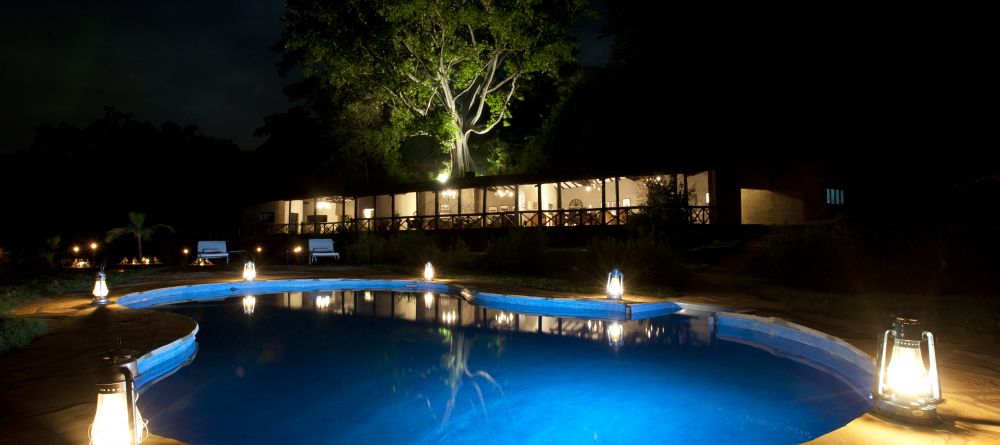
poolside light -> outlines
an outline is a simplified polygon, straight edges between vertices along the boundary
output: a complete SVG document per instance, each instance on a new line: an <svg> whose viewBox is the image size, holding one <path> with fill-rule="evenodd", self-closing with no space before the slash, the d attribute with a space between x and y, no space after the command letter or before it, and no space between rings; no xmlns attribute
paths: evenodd
<svg viewBox="0 0 1000 445"><path fill-rule="evenodd" d="M609 273L606 288L608 298L615 300L620 300L624 292L623 281L623 275L621 271L617 269L614 269Z"/></svg>
<svg viewBox="0 0 1000 445"><path fill-rule="evenodd" d="M436 176L437 181L443 184L447 182L450 176L450 173L446 172L442 172Z"/></svg>
<svg viewBox="0 0 1000 445"><path fill-rule="evenodd" d="M301 252L302 250L301 246L296 246L293 248L293 252L297 254Z"/></svg>
<svg viewBox="0 0 1000 445"><path fill-rule="evenodd" d="M256 252L259 253L263 252L262 251L262 247L261 246L257 246L256 248Z"/></svg>
<svg viewBox="0 0 1000 445"><path fill-rule="evenodd" d="M372 302L374 299L373 295L371 291L364 291L363 296L364 301L367 302Z"/></svg>
<svg viewBox="0 0 1000 445"><path fill-rule="evenodd" d="M189 253L189 249L185 248L181 250L184 255L188 255Z"/></svg>
<svg viewBox="0 0 1000 445"><path fill-rule="evenodd" d="M80 249L79 246L74 245L72 248L72 251L75 253L73 254L78 254Z"/></svg>
<svg viewBox="0 0 1000 445"><path fill-rule="evenodd" d="M256 300L253 295L247 295L243 298L242 302L244 314L248 315L252 315L254 312Z"/></svg>
<svg viewBox="0 0 1000 445"><path fill-rule="evenodd" d="M427 310L432 309L433 307L434 300L434 296L432 292L425 292L423 296L424 305Z"/></svg>
<svg viewBox="0 0 1000 445"><path fill-rule="evenodd" d="M504 326L512 324L514 318L514 314L502 311L494 317L498 325Z"/></svg>
<svg viewBox="0 0 1000 445"><path fill-rule="evenodd" d="M612 350L616 352L621 349L624 342L623 335L623 324L619 321L613 321L607 324L607 336L609 344Z"/></svg>
<svg viewBox="0 0 1000 445"><path fill-rule="evenodd" d="M937 367L934 340L932 332L919 330L919 320L908 317L895 317L891 329L885 331L881 337L876 362L879 366L876 383L873 389L873 397L877 399L876 412L885 416L906 422L918 424L932 424L937 422L936 403L941 400L940 383ZM921 348L924 343L928 346L929 367L925 367L922 355Z"/></svg>
<svg viewBox="0 0 1000 445"><path fill-rule="evenodd" d="M103 262L100 268L96 275L92 293L94 297L92 302L97 305L104 305L111 302L107 298L109 291L106 281L106 275L104 271L104 265Z"/></svg>
<svg viewBox="0 0 1000 445"><path fill-rule="evenodd" d="M253 281L256 276L256 270L255 265L253 261L247 261L244 266L243 273L243 279L246 281Z"/></svg>
<svg viewBox="0 0 1000 445"><path fill-rule="evenodd" d="M89 246L91 250L96 250L98 246L96 242L91 242Z"/></svg>
<svg viewBox="0 0 1000 445"><path fill-rule="evenodd" d="M138 353L134 351L118 348L102 353L101 357L103 364L97 386L97 407L95 416L89 430L90 445L134 445L143 442L146 423L142 418L136 406L136 393L134 381L138 374L136 357Z"/></svg>
<svg viewBox="0 0 1000 445"><path fill-rule="evenodd" d="M424 280L428 281L432 281L434 277L434 269L431 263L432 262L426 262L423 274Z"/></svg>
<svg viewBox="0 0 1000 445"><path fill-rule="evenodd" d="M324 296L317 296L314 302L317 310L325 310L329 307L331 299L332 298L328 295Z"/></svg>

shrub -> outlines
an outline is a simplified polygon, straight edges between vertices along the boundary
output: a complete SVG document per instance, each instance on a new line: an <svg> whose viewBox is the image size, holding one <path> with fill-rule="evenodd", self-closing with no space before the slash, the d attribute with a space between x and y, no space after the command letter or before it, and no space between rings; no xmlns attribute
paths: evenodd
<svg viewBox="0 0 1000 445"><path fill-rule="evenodd" d="M481 255L471 253L468 246L461 238L457 238L449 248L449 249L442 253L442 257L439 261L453 269L466 270L477 269L480 265L478 260Z"/></svg>
<svg viewBox="0 0 1000 445"><path fill-rule="evenodd" d="M436 246L431 238L425 234L420 232L401 232L395 234L385 243L385 247L383 260L385 263L415 266L423 265L426 261L436 261L442 256L440 249Z"/></svg>
<svg viewBox="0 0 1000 445"><path fill-rule="evenodd" d="M539 229L514 229L496 239L491 240L487 246L485 260L488 266L503 271L527 273L543 273L548 267L547 246L547 241L543 232Z"/></svg>
<svg viewBox="0 0 1000 445"><path fill-rule="evenodd" d="M21 285L12 285L8 286L0 287L0 317L6 314L12 309L32 299L37 293L27 286Z"/></svg>
<svg viewBox="0 0 1000 445"><path fill-rule="evenodd" d="M853 225L838 224L831 225L790 228L775 233L766 254L753 263L750 273L775 285L822 292L896 292L926 294L993 294L1000 288L993 276L997 266L996 252L1000 247L1000 240L992 227L977 227L970 225L917 225L913 224L871 225Z"/></svg>
<svg viewBox="0 0 1000 445"><path fill-rule="evenodd" d="M25 346L29 343L36 337L44 333L47 327L46 320L26 318L12 318L0 317L0 353L19 348Z"/></svg>
<svg viewBox="0 0 1000 445"><path fill-rule="evenodd" d="M377 235L367 233L363 233L358 236L357 240L346 248L344 254L346 260L358 264L369 264L382 263L385 251L385 240Z"/></svg>
<svg viewBox="0 0 1000 445"><path fill-rule="evenodd" d="M635 238L624 240L609 237L593 239L588 245L587 250L585 270L588 275L604 276L613 268L619 268L625 275L627 281L650 284L666 285L676 289L682 289L688 284L689 274L672 250L663 242L657 242L651 234L641 233Z"/></svg>

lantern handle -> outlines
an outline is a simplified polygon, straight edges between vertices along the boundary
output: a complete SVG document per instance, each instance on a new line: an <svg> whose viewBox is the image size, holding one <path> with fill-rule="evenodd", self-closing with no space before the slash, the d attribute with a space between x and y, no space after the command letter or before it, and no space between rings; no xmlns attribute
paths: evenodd
<svg viewBox="0 0 1000 445"><path fill-rule="evenodd" d="M885 368L886 370L886 359L888 343L888 338L892 330L890 329L884 332L880 342L879 358L878 379L876 391L877 391L876 395L880 398L884 396Z"/></svg>
<svg viewBox="0 0 1000 445"><path fill-rule="evenodd" d="M921 336L927 341L929 358L930 372L929 378L931 385L931 395L935 403L941 400L940 379L936 359L936 351L934 337L932 333L928 331L924 331Z"/></svg>

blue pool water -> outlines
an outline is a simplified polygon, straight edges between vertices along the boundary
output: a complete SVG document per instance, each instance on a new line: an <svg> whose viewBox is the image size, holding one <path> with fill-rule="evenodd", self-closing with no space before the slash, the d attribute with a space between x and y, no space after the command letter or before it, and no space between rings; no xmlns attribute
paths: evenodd
<svg viewBox="0 0 1000 445"><path fill-rule="evenodd" d="M622 322L524 315L477 307L455 297L435 293L345 292L296 292L256 296L252 311L240 298L165 306L161 308L190 316L200 324L198 354L192 363L144 391L138 405L152 432L193 444L356 444L360 443L471 444L801 443L842 426L868 409L867 401L833 376L792 360L776 357L765 351L715 337L710 314L678 315Z"/></svg>

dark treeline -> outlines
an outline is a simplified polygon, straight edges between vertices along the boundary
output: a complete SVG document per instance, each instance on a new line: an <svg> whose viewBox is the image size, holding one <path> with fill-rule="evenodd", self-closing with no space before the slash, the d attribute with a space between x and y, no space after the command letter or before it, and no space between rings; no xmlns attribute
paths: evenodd
<svg viewBox="0 0 1000 445"><path fill-rule="evenodd" d="M983 119L951 99L970 95L978 71L969 66L976 59L964 57L975 51L975 30L933 36L887 6L844 3L834 5L786 1L761 4L619 0L607 2L608 36L615 42L610 63L602 68L563 67L558 81L541 80L525 83L524 99L513 107L511 125L470 141L479 174L561 172L585 175L612 167L669 168L681 165L719 167L770 163L787 158L806 158L843 172L850 204L860 211L943 215L967 212L990 214L994 207L986 205L999 183L995 165L984 155L971 155ZM449 156L427 137L404 138L396 148L385 151L383 143L400 135L357 131L382 125L390 118L386 110L349 110L320 82L310 79L289 85L285 92L299 104L290 110L265 116L256 134L263 143L253 151L240 151L233 143L201 135L196 126L167 123L159 127L114 109L88 125L50 124L39 126L33 146L12 155L0 155L0 184L6 192L2 239L37 239L69 231L96 234L125 223L128 210L147 212L151 221L169 223L179 228L237 223L243 203L342 191L390 182L428 180ZM292 69L287 57L282 72Z"/></svg>
<svg viewBox="0 0 1000 445"><path fill-rule="evenodd" d="M184 226L204 221L230 220L240 211L242 195L241 188L251 177L246 157L231 141L203 136L196 126L168 122L158 127L111 108L106 108L104 116L82 127L65 123L38 127L35 142L28 148L0 158L0 180L5 199L2 238L12 243L58 235L88 235L90 239L101 240L106 230L127 224L128 211L148 212L150 220Z"/></svg>

